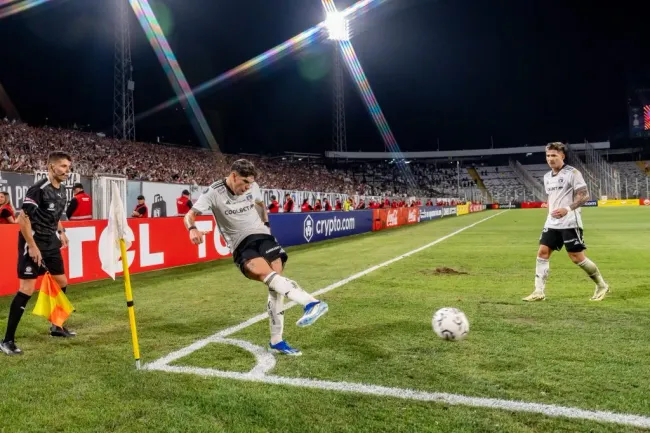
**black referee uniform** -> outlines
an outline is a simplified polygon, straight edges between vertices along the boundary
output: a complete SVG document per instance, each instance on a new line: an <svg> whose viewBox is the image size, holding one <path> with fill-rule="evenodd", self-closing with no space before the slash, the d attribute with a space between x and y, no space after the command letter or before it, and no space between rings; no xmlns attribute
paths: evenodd
<svg viewBox="0 0 650 433"><path fill-rule="evenodd" d="M47 178L36 183L29 189L23 202L22 209L30 221L34 241L41 253L42 261L52 275L65 275L65 270L62 255L60 249L62 245L57 232L60 219L64 211L66 203L66 193L63 185L56 189ZM15 332L31 295L18 291L11 304L5 337L0 343L0 350L8 355L17 355L23 353L15 344ZM29 248L23 235L19 232L18 241L18 277L22 280L32 280L45 273L46 269L35 262L29 255ZM69 330L52 325L50 332L51 336L72 337L77 334ZM66 288L62 286L64 293Z"/></svg>
<svg viewBox="0 0 650 433"><path fill-rule="evenodd" d="M29 218L32 228L34 241L41 252L43 262L52 275L61 275L65 273L64 265L61 250L61 243L57 234L58 224L65 209L66 201L65 187L61 185L59 189L54 188L46 177L35 184L29 189L23 202L22 209ZM45 273L45 268L38 266L29 255L27 243L23 235L19 232L18 241L18 279L34 279Z"/></svg>

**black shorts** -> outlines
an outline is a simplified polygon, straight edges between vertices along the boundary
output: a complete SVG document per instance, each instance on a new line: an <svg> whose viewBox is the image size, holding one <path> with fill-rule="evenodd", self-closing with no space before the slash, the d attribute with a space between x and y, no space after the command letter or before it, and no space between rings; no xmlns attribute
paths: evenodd
<svg viewBox="0 0 650 433"><path fill-rule="evenodd" d="M276 260L281 258L283 267L288 259L288 255L273 236L264 234L255 234L246 237L233 252L233 258L234 262L240 269L243 274L246 275L244 266L247 261L259 257L263 258L270 264Z"/></svg>
<svg viewBox="0 0 650 433"><path fill-rule="evenodd" d="M540 245L544 245L559 252L564 246L568 252L574 253L581 252L587 249L583 236L583 229L581 228L560 229L544 228L540 238Z"/></svg>
<svg viewBox="0 0 650 433"><path fill-rule="evenodd" d="M29 255L26 241L21 237L19 237L18 246L18 264L17 266L18 278L26 280L34 279L48 271L53 275L65 275L65 270L64 263L60 249L40 250L43 262L47 268L38 266Z"/></svg>

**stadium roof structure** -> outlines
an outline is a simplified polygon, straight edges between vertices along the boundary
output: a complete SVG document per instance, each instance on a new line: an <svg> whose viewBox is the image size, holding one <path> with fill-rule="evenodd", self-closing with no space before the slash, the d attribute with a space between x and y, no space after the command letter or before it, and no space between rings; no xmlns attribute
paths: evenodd
<svg viewBox="0 0 650 433"><path fill-rule="evenodd" d="M453 151L435 151L413 152L403 152L399 153L389 152L345 152L329 151L325 153L326 158L339 159L357 159L361 160L378 159L451 159L461 159L465 158L507 155L512 155L534 153L545 153L545 146L521 146L519 147L461 150ZM588 143L597 150L606 150L610 149L610 141ZM568 144L572 151L585 151L586 143Z"/></svg>

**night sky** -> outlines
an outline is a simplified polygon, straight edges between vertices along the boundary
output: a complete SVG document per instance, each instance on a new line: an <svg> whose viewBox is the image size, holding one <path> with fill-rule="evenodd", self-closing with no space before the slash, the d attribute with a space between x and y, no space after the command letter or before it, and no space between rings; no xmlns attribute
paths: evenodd
<svg viewBox="0 0 650 433"><path fill-rule="evenodd" d="M627 135L627 97L634 88L650 86L650 37L648 19L640 1L606 2L559 0L391 0L352 22L355 35L352 41L370 83L402 150L435 150L439 139L441 150L489 147L491 135L496 146L535 145L554 140L570 141L618 139ZM113 0L55 0L0 22L0 81L24 121L38 125L90 125L91 130L111 132L113 84ZM220 86L197 99L223 151L263 153L286 151L320 152L331 149L332 86L331 82L332 48L326 41L283 59L260 72ZM152 3L190 85L195 86L243 62L321 21L324 16L320 0L162 0ZM175 95L135 16L131 12L132 54L134 67L136 114ZM346 108L349 150L382 151L384 145L346 70ZM198 145L198 139L179 105L137 123L137 138L151 142L161 135L163 141ZM335 2L340 10L354 2L348 0Z"/></svg>

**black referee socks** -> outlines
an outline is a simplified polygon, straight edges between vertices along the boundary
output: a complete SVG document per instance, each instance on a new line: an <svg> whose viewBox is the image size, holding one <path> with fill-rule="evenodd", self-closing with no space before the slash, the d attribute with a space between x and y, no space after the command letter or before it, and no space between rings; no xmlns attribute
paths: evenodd
<svg viewBox="0 0 650 433"><path fill-rule="evenodd" d="M10 306L10 310L9 315L7 328L4 341L14 341L15 337L15 332L24 312L26 306L31 296L19 291L15 296Z"/></svg>

